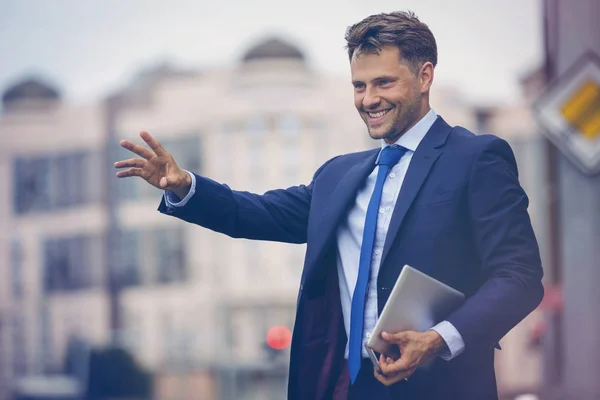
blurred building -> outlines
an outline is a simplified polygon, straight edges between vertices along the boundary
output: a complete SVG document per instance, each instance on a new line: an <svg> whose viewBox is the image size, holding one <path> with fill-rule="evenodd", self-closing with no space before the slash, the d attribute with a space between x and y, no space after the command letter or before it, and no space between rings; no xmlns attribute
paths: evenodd
<svg viewBox="0 0 600 400"><path fill-rule="evenodd" d="M0 196L1 221L0 274L0 377L3 384L1 398L8 390L7 384L27 375L42 375L57 371L62 364L68 340L76 334L96 343L103 343L107 337L103 283L104 265L103 234L106 223L106 214L103 204L104 187L99 180L99 172L104 169L103 153L106 140L102 109L99 104L77 107L63 102L58 91L44 81L29 79L10 88L3 95L3 112L0 121L0 177L2 188Z"/></svg>
<svg viewBox="0 0 600 400"><path fill-rule="evenodd" d="M57 91L43 82L27 81L5 91L3 113L0 119L0 203L2 243L0 249L0 380L6 384L21 376L59 370L70 337L85 338L92 346L116 342L130 350L144 367L154 372L157 398L168 399L222 398L227 399L282 398L286 388L288 350L272 351L265 346L266 331L274 325L292 326L305 246L235 240L159 214L156 210L162 193L136 178L117 180L111 162L134 156L119 148L118 139L140 140L137 132L145 129L155 136L184 168L225 183L235 189L258 192L310 182L314 170L333 155L379 146L369 138L353 106L350 78L328 76L312 69L300 49L275 37L256 44L233 67L186 72L165 64L143 72L127 87L97 104L78 107L63 103ZM512 109L480 110L467 103L457 90L434 86L431 101L434 109L450 123L481 132L487 130L506 137L515 148L523 181L533 201L530 210L535 224L541 219L536 210L540 192L537 163L531 161L537 139L525 103ZM528 387L537 383L539 362L527 339L535 315L503 339L504 350L497 353L500 387Z"/></svg>

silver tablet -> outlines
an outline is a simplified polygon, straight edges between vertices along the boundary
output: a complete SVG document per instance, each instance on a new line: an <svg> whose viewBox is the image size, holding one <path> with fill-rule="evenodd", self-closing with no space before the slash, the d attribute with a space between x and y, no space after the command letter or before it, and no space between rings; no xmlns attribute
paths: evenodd
<svg viewBox="0 0 600 400"><path fill-rule="evenodd" d="M405 265L400 274L385 305L367 344L369 348L386 355L397 355L397 349L381 339L381 332L395 333L409 330L423 332L440 322L463 303L465 298L464 294L412 267Z"/></svg>

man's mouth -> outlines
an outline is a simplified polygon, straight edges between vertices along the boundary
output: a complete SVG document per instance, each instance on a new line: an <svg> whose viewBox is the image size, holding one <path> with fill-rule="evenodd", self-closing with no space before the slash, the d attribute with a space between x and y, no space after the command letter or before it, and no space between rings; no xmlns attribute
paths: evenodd
<svg viewBox="0 0 600 400"><path fill-rule="evenodd" d="M368 125L372 128L374 128L383 124L387 114L388 114L391 109L375 111L370 112L366 112L367 116L367 121Z"/></svg>
<svg viewBox="0 0 600 400"><path fill-rule="evenodd" d="M389 112L391 110L381 110L383 111L373 112L367 112L370 118L379 118L383 116Z"/></svg>

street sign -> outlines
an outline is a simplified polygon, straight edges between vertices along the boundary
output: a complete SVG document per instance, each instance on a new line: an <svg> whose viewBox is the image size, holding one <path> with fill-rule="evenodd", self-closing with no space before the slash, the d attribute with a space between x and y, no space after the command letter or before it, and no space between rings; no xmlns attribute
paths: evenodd
<svg viewBox="0 0 600 400"><path fill-rule="evenodd" d="M549 85L545 92L533 106L535 114L539 122L546 128L544 132L566 157L570 159L583 173L590 175L600 173L600 58L597 54L589 52L581 57L566 71L557 79Z"/></svg>

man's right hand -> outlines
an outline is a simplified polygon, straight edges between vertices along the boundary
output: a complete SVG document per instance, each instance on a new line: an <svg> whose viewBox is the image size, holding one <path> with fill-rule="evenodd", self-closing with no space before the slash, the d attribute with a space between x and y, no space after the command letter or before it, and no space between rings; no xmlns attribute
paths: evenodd
<svg viewBox="0 0 600 400"><path fill-rule="evenodd" d="M120 145L124 148L138 155L143 158L133 158L116 162L114 165L117 168L129 168L116 173L117 177L121 178L137 176L142 178L155 187L173 192L181 199L185 197L189 191L191 184L191 179L188 173L180 168L175 161L172 155L164 149L162 145L157 141L147 132L141 132L139 136L149 145L150 149L126 140L120 141Z"/></svg>

